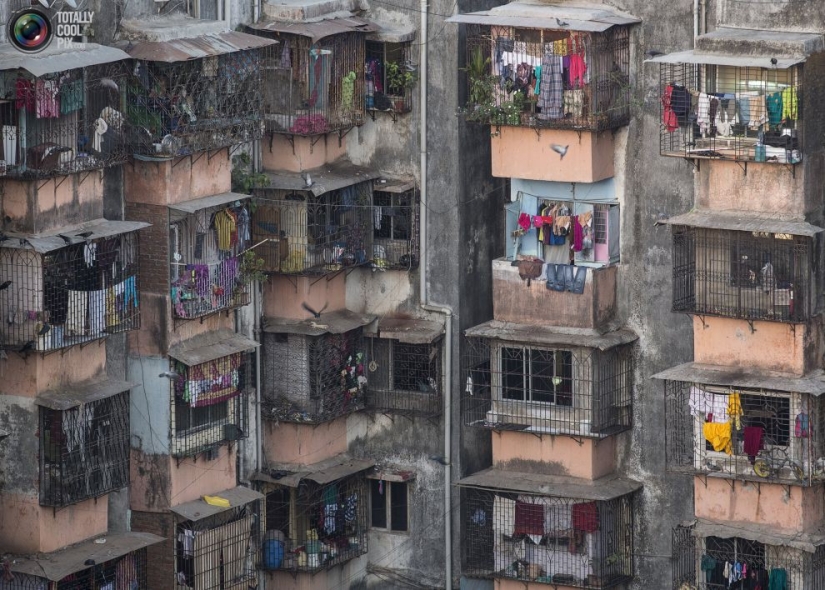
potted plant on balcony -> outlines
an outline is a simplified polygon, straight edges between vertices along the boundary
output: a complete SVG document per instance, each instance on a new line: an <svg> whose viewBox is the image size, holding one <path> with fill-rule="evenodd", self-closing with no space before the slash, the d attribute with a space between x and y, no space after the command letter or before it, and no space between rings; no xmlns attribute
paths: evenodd
<svg viewBox="0 0 825 590"><path fill-rule="evenodd" d="M408 89L412 87L416 79L415 74L403 65L396 62L387 62L385 68L387 80L387 88L390 99L396 112L401 112L405 110L405 102Z"/></svg>

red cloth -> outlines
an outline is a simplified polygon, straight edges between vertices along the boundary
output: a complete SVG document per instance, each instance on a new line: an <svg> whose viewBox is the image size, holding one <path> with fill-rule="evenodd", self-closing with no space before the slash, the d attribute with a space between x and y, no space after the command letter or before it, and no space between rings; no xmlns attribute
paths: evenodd
<svg viewBox="0 0 825 590"><path fill-rule="evenodd" d="M544 506L540 504L532 504L519 502L517 501L515 507L515 519L514 534L544 535Z"/></svg>
<svg viewBox="0 0 825 590"><path fill-rule="evenodd" d="M679 128L678 119L672 108L672 100L673 86L669 84L666 88L661 100L663 107L663 123L667 131L671 133Z"/></svg>
<svg viewBox="0 0 825 590"><path fill-rule="evenodd" d="M754 426L744 427L743 440L744 438L744 451L749 457L753 461L763 447L763 437L764 431L762 427Z"/></svg>
<svg viewBox="0 0 825 590"><path fill-rule="evenodd" d="M571 514L572 525L575 530L583 532L593 532L599 530L599 522L598 509L595 502L573 504Z"/></svg>
<svg viewBox="0 0 825 590"><path fill-rule="evenodd" d="M573 231L573 252L580 252L583 248L583 230L581 226L578 221L578 215L571 216L571 223Z"/></svg>

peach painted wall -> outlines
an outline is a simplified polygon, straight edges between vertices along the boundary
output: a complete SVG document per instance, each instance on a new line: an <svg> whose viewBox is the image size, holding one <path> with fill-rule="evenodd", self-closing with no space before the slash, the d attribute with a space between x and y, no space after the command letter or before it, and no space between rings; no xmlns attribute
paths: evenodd
<svg viewBox="0 0 825 590"><path fill-rule="evenodd" d="M82 346L74 346L54 354L32 354L25 358L18 354L11 352L7 353L7 359L3 363L3 372L0 376L0 394L27 397L34 397L40 393L53 389L62 384L89 380L103 373L106 359L105 340L101 340Z"/></svg>
<svg viewBox="0 0 825 590"><path fill-rule="evenodd" d="M805 211L804 178L804 166L797 166L795 173L790 166L762 163L747 163L747 175L743 168L735 162L711 161L703 163L696 177L696 203L699 208L715 210L743 210L773 214L780 211L787 215L798 214L801 218Z"/></svg>
<svg viewBox="0 0 825 590"><path fill-rule="evenodd" d="M103 175L101 171L93 171L88 174L79 174L62 175L46 180L6 180L2 198L2 207L5 215L13 220L4 227L8 230L37 233L64 226L71 225L103 216Z"/></svg>
<svg viewBox="0 0 825 590"><path fill-rule="evenodd" d="M2 498L2 510L0 510L0 545L4 552L23 553L50 552L106 533L108 529L108 495L94 500L88 500L56 511L49 507L40 506L37 496L14 494L4 494Z"/></svg>
<svg viewBox="0 0 825 590"><path fill-rule="evenodd" d="M802 375L806 370L807 348L805 342L810 336L810 330L803 325L794 325L776 322L758 321L753 323L755 330L752 334L749 324L744 320L726 318L694 316L694 361L699 363L738 367L756 368L765 370L786 372Z"/></svg>
<svg viewBox="0 0 825 590"><path fill-rule="evenodd" d="M616 280L617 270L616 266L588 271L583 294L577 294L547 290L545 281L532 281L530 286L519 277L518 268L512 266L509 260L499 259L493 261L493 294L494 316L495 320L523 323L534 323L540 316L542 324L549 325L582 328L598 328L610 321L615 316L616 302ZM553 313L546 312L553 309Z"/></svg>
<svg viewBox="0 0 825 590"><path fill-rule="evenodd" d="M580 587L576 587L561 585L542 583L527 582L518 580L496 579L494 585L495 590L576 590L580 590ZM625 588L624 584L614 588L618 590Z"/></svg>
<svg viewBox="0 0 825 590"><path fill-rule="evenodd" d="M537 131L529 127L504 127L497 129L491 126L492 172L493 177L508 178L512 177L536 180L591 183L614 176L614 143L612 132L599 133L546 129ZM550 146L555 144L569 147L563 160Z"/></svg>
<svg viewBox="0 0 825 590"><path fill-rule="evenodd" d="M295 172L312 169L333 162L346 154L346 136L342 138L340 147L337 133L332 133L321 137L304 137L294 136L294 146L285 135L274 134L270 144L270 136L265 137L261 142L262 165L265 170L279 170Z"/></svg>
<svg viewBox="0 0 825 590"><path fill-rule="evenodd" d="M169 205L231 191L231 163L227 148L216 152L203 153L160 162L149 162L134 160L124 166L124 173L126 200L130 202Z"/></svg>
<svg viewBox="0 0 825 590"><path fill-rule="evenodd" d="M267 317L290 318L303 320L311 317L301 305L304 301L315 310L319 310L328 302L327 312L344 309L346 304L346 273L339 273L331 278L318 280L312 277L289 277L274 275L263 285L264 292L263 301L263 315Z"/></svg>
<svg viewBox="0 0 825 590"><path fill-rule="evenodd" d="M506 431L492 431L493 466L516 471L531 471L537 468L536 464L540 463L545 473L590 479L597 479L613 472L616 466L616 444L615 437L608 437L602 440L583 438L581 444L569 436L538 435L529 433Z"/></svg>
<svg viewBox="0 0 825 590"><path fill-rule="evenodd" d="M825 507L825 502L820 487L809 488L766 483L747 482L710 477L694 477L694 500L696 517L711 520L755 523L781 529L787 532L802 531L811 532L816 528L821 519L822 512Z"/></svg>
<svg viewBox="0 0 825 590"><path fill-rule="evenodd" d="M267 420L263 420L263 453L268 460L275 463L313 464L346 452L347 448L347 421L345 416L332 421L316 425L285 423L278 423Z"/></svg>

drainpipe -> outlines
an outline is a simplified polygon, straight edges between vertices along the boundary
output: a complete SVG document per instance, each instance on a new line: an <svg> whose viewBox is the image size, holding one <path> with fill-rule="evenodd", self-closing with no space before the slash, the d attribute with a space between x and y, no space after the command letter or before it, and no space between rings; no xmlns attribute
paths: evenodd
<svg viewBox="0 0 825 590"><path fill-rule="evenodd" d="M429 303L427 276L427 222L428 216L427 171L428 159L427 148L428 48L428 0L420 0L419 71L420 91L420 238L419 286L421 306L424 310L443 314L445 319L445 351L444 410L444 525L445 559L445 590L452 590L452 555L451 466L452 462L451 435L452 359L452 310L446 306Z"/></svg>
<svg viewBox="0 0 825 590"><path fill-rule="evenodd" d="M231 0L224 0L223 16L227 26L231 31Z"/></svg>
<svg viewBox="0 0 825 590"><path fill-rule="evenodd" d="M696 40L699 35L699 0L694 0L693 5L693 21L694 50L696 47Z"/></svg>

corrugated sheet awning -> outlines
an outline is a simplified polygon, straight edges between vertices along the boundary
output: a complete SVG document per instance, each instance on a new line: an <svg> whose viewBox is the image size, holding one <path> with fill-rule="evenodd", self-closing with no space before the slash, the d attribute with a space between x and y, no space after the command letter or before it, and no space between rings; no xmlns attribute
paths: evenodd
<svg viewBox="0 0 825 590"><path fill-rule="evenodd" d="M173 63L233 53L239 51L263 48L277 43L278 41L240 32L226 32L222 33L205 34L195 37L163 41L132 43L127 46L126 51L133 59L156 62Z"/></svg>
<svg viewBox="0 0 825 590"><path fill-rule="evenodd" d="M547 4L536 2L512 2L488 10L452 16L446 22L473 24L505 26L534 29L565 30L587 32L603 32L616 25L629 25L641 22L641 20L631 15L603 6L567 4Z"/></svg>
<svg viewBox="0 0 825 590"><path fill-rule="evenodd" d="M340 160L329 165L300 172L274 171L264 171L270 181L266 187L256 190L256 194L263 194L272 189L294 191L310 191L314 196L319 196L325 193L375 179L380 176L377 170L357 166L345 160ZM309 175L312 184L311 188L306 186L305 175Z"/></svg>
<svg viewBox="0 0 825 590"><path fill-rule="evenodd" d="M605 350L637 340L638 336L630 330L622 329L609 332L602 334L594 330L553 328L536 325L520 324L492 320L464 331L467 337L486 338L508 342L520 342L534 345L557 346L577 346Z"/></svg>
<svg viewBox="0 0 825 590"><path fill-rule="evenodd" d="M163 542L164 538L150 533L130 532L128 533L111 533L93 540L86 541L55 552L40 554L36 557L16 557L8 560L10 571L34 576L56 582L72 574L90 568L86 563L90 559L99 566L108 561L116 559L143 548ZM101 544L100 539L106 540Z"/></svg>
<svg viewBox="0 0 825 590"><path fill-rule="evenodd" d="M169 356L191 367L233 354L247 351L259 347L258 343L240 334L227 330L219 330L197 336L169 348Z"/></svg>
<svg viewBox="0 0 825 590"><path fill-rule="evenodd" d="M697 64L716 65L736 67L753 67L775 69L786 69L805 61L806 57L776 58L777 64L771 64L772 56L738 55L732 55L713 53L703 53L692 50L688 50L655 57L644 61L648 63L679 64Z"/></svg>
<svg viewBox="0 0 825 590"><path fill-rule="evenodd" d="M761 371L751 368L730 367L689 362L661 371L651 377L655 379L710 385L727 386L785 392L805 393L817 396L825 394L825 374L820 370L802 377L788 373Z"/></svg>
<svg viewBox="0 0 825 590"><path fill-rule="evenodd" d="M692 527L694 536L699 538L716 537L727 539L739 537L773 546L789 546L810 553L814 553L818 547L825 544L825 536L821 533L803 533L797 532L784 534L778 531L775 526L763 525L747 522L736 522L732 521L720 522L701 519L697 519L684 525Z"/></svg>
<svg viewBox="0 0 825 590"><path fill-rule="evenodd" d="M118 48L93 44L86 44L81 47L70 48L60 47L55 42L40 53L32 54L25 54L13 48L9 43L0 48L0 71L5 70L22 69L37 77L49 74L80 68L104 64L131 59L127 53Z"/></svg>
<svg viewBox="0 0 825 590"><path fill-rule="evenodd" d="M554 476L490 468L464 478L455 484L460 487L469 487L493 490L514 491L563 498L605 501L629 494L643 487L642 483L623 477L612 475L595 480L562 476Z"/></svg>
<svg viewBox="0 0 825 590"><path fill-rule="evenodd" d="M268 464L267 469L268 473L258 473L252 476L254 480L295 488L304 480L310 480L322 486L354 475L371 468L376 464L373 460L365 459L354 459L341 455L327 460L297 468L293 465L280 465Z"/></svg>
<svg viewBox="0 0 825 590"><path fill-rule="evenodd" d="M251 196L241 193L227 192L174 204L169 206L170 209L188 214L192 213L213 207L217 207L251 198Z"/></svg>
<svg viewBox="0 0 825 590"><path fill-rule="evenodd" d="M35 234L23 234L12 232L5 233L10 239L0 242L0 247L7 248L29 249L44 254L74 244L110 237L140 230L151 225L149 223L132 221L110 221L103 218Z"/></svg>
<svg viewBox="0 0 825 590"><path fill-rule="evenodd" d="M215 506L206 502L202 499L191 501L171 508L171 511L184 519L188 521L198 521L231 509L245 505L257 500L261 500L265 497L260 493L244 486L237 486L237 487L210 495L224 499L229 502L229 507Z"/></svg>
<svg viewBox="0 0 825 590"><path fill-rule="evenodd" d="M710 229L787 234L800 236L813 237L824 229L803 221L783 220L775 216L771 217L759 216L747 212L729 211L692 211L681 215L674 216L663 222L668 225L696 227Z"/></svg>
<svg viewBox="0 0 825 590"><path fill-rule="evenodd" d="M431 343L444 334L445 330L441 323L425 320L407 319L383 318L379 321L378 328L378 333L380 338L391 339L410 344L427 344Z"/></svg>
<svg viewBox="0 0 825 590"><path fill-rule="evenodd" d="M321 318L301 320L268 317L263 319L263 330L270 333L287 334L295 334L311 336L317 336L325 334L342 334L368 325L378 317L370 314L359 314L345 309L321 314Z"/></svg>
<svg viewBox="0 0 825 590"><path fill-rule="evenodd" d="M314 43L326 37L338 34L355 32L368 33L377 31L379 27L374 23L365 19L351 16L321 20L312 22L298 22L266 21L246 26L251 30L276 34L283 33L309 37Z"/></svg>
<svg viewBox="0 0 825 590"><path fill-rule="evenodd" d="M37 405L61 411L73 408L88 403L113 396L130 390L136 386L134 383L112 379L105 378L96 380L77 383L71 383L56 389L41 393L34 399Z"/></svg>

